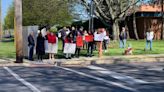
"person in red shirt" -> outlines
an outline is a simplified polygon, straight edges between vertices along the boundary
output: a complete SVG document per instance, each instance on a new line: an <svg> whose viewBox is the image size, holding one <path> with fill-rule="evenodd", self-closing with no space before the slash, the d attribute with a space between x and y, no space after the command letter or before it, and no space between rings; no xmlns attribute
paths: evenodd
<svg viewBox="0 0 164 92"><path fill-rule="evenodd" d="M56 49L54 45L57 43L57 39L56 35L52 32L51 32L47 34L48 43L48 47L49 59L55 59L54 56L56 52Z"/></svg>
<svg viewBox="0 0 164 92"><path fill-rule="evenodd" d="M73 43L73 38L72 33L69 33L66 37L64 42L67 43ZM67 59L71 59L72 58L72 54L68 53L64 53L66 54L65 58Z"/></svg>

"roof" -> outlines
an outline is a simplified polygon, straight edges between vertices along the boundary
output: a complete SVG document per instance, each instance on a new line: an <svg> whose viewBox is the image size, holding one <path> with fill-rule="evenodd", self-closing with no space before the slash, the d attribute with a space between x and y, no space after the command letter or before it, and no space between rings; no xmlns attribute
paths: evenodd
<svg viewBox="0 0 164 92"><path fill-rule="evenodd" d="M148 5L144 4L146 5L141 5L138 10L140 12L161 12L161 6L159 5Z"/></svg>

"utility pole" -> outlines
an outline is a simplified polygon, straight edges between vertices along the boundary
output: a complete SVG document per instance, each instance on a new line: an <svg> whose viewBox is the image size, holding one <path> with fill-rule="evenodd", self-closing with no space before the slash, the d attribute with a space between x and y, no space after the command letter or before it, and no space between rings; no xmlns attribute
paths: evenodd
<svg viewBox="0 0 164 92"><path fill-rule="evenodd" d="M163 41L164 37L164 4L163 6L164 0L161 0L161 13L162 23L161 34L161 38Z"/></svg>
<svg viewBox="0 0 164 92"><path fill-rule="evenodd" d="M89 26L89 30L93 32L94 30L94 17L93 19L94 15L93 12L94 14L94 7L93 3L94 5L93 0L91 0L90 7L90 13Z"/></svg>
<svg viewBox="0 0 164 92"><path fill-rule="evenodd" d="M0 43L2 39L2 32L3 34L2 29L2 19L1 21L2 15L2 11L1 4L1 0L0 1Z"/></svg>
<svg viewBox="0 0 164 92"><path fill-rule="evenodd" d="M15 29L14 27L15 31L14 29L15 33L15 35L16 39L15 37L16 47L16 62L14 63L23 63L23 41L22 37L23 39L22 34L22 0L14 0L15 6L15 23L14 21L15 25L14 23L15 27L14 25Z"/></svg>

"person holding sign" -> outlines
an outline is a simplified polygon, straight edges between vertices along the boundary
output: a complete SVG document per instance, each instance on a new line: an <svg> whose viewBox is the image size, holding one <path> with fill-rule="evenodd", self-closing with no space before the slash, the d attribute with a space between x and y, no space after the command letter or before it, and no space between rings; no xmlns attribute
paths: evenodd
<svg viewBox="0 0 164 92"><path fill-rule="evenodd" d="M47 33L48 44L48 48L49 58L50 60L55 59L54 56L56 52L57 54L57 39L56 35L52 32L51 31L48 35Z"/></svg>
<svg viewBox="0 0 164 92"><path fill-rule="evenodd" d="M105 30L104 28L99 28L94 34L94 40L96 41L98 49L98 53L99 57L102 57L102 43L104 39L105 35L106 37Z"/></svg>
<svg viewBox="0 0 164 92"><path fill-rule="evenodd" d="M77 31L76 44L76 49L75 56L79 58L81 47L83 47L83 38L81 30Z"/></svg>
<svg viewBox="0 0 164 92"><path fill-rule="evenodd" d="M64 52L62 52L66 54L66 59L71 59L72 56L71 55L75 53L76 46L77 45L73 43L73 38L72 33L69 33L66 37L65 39Z"/></svg>
<svg viewBox="0 0 164 92"><path fill-rule="evenodd" d="M93 50L94 38L93 33L90 31L88 31L88 35L86 37L85 35L85 40L88 44L87 48L88 46L87 51L87 55L88 57L92 57L93 55Z"/></svg>

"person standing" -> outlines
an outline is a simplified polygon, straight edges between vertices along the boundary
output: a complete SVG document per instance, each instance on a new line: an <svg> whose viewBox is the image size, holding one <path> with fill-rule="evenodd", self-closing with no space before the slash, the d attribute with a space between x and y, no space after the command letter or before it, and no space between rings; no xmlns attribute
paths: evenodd
<svg viewBox="0 0 164 92"><path fill-rule="evenodd" d="M127 35L125 28L126 27L122 27L122 30L119 36L120 40L120 48L126 48Z"/></svg>
<svg viewBox="0 0 164 92"><path fill-rule="evenodd" d="M45 38L43 37L41 32L39 32L38 35L36 45L36 53L38 57L38 61L42 61L43 60L43 56L45 53Z"/></svg>
<svg viewBox="0 0 164 92"><path fill-rule="evenodd" d="M105 29L104 34L105 36L103 42L103 46L104 52L107 52L109 43L110 41L109 34Z"/></svg>
<svg viewBox="0 0 164 92"><path fill-rule="evenodd" d="M150 45L150 50L152 50L153 40L154 36L154 32L150 30L146 32L146 45L145 50L149 49L148 48L148 45Z"/></svg>
<svg viewBox="0 0 164 92"><path fill-rule="evenodd" d="M28 41L29 53L29 58L27 58L31 61L35 60L33 58L34 49L35 43L34 38L34 34L35 33L31 32L28 37Z"/></svg>
<svg viewBox="0 0 164 92"><path fill-rule="evenodd" d="M96 41L98 49L98 54L100 59L101 58L103 53L102 52L102 47L103 43L102 45L105 35L106 35L105 32L105 28L98 28L98 29L94 34L94 40Z"/></svg>
<svg viewBox="0 0 164 92"><path fill-rule="evenodd" d="M93 50L94 38L93 33L90 31L88 31L88 35L89 39L87 42L88 43L87 46L88 44L87 49L87 55L88 57L92 57L93 55ZM86 38L86 40L87 40L87 39Z"/></svg>
<svg viewBox="0 0 164 92"><path fill-rule="evenodd" d="M67 29L68 28L64 27L63 28L59 33L61 34L62 46L62 52L64 50L65 40L65 39L67 35Z"/></svg>
<svg viewBox="0 0 164 92"><path fill-rule="evenodd" d="M87 30L84 30L83 35L83 40L84 46L83 44L83 49L87 49L88 48L87 45L88 47L88 42L86 42L85 37L89 35L88 34Z"/></svg>
<svg viewBox="0 0 164 92"><path fill-rule="evenodd" d="M65 41L66 45L68 42L68 44L73 43L73 39L72 32L70 32L66 37ZM71 59L72 58L72 54L70 53L64 53L66 54L65 57L67 59Z"/></svg>
<svg viewBox="0 0 164 92"><path fill-rule="evenodd" d="M80 51L83 46L83 35L81 30L77 31L77 34L75 34L76 36L76 48L75 55L78 59L80 55Z"/></svg>
<svg viewBox="0 0 164 92"><path fill-rule="evenodd" d="M48 48L49 58L50 60L54 60L56 58L54 56L56 52L56 47L55 46L57 42L57 38L55 34L53 32L49 32L51 33L47 34L48 44Z"/></svg>

